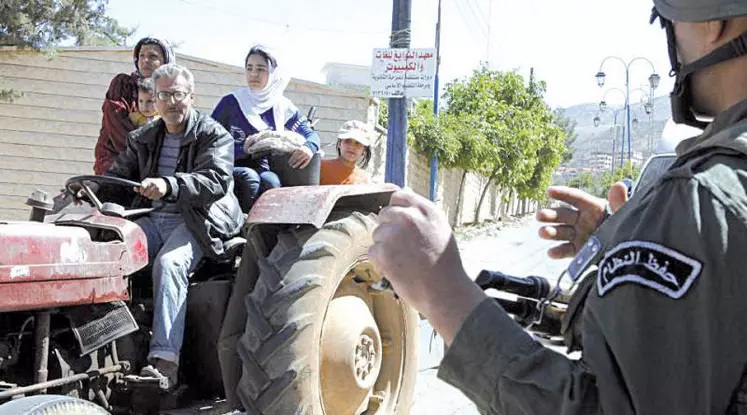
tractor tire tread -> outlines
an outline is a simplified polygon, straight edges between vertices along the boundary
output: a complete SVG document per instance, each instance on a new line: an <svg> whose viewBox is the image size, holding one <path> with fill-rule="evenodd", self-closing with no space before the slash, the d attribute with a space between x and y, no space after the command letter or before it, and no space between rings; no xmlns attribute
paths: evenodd
<svg viewBox="0 0 747 415"><path fill-rule="evenodd" d="M313 228L298 229L278 234L278 243L267 258L259 261L260 275L254 290L245 299L248 315L245 332L237 346L243 365L243 371L237 392L241 401L248 413L263 415L296 413L301 414L317 414L313 400L320 398L303 392L301 383L309 379L312 375L308 357L293 352L304 332L310 329L320 310L303 308L307 303L297 306L304 297L313 296L325 283L327 279L319 261L337 260L342 250L354 244L356 237L371 234L377 223L376 215L356 212L344 212L318 230Z"/></svg>

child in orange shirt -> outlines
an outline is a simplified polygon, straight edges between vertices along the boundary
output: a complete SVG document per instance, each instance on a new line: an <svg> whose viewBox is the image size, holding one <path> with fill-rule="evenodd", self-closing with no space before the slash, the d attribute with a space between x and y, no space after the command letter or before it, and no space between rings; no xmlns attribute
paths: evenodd
<svg viewBox="0 0 747 415"><path fill-rule="evenodd" d="M367 165L371 157L371 151L370 147L371 135L368 125L360 121L355 120L344 123L338 136L337 147L338 158L333 159L321 160L320 185L366 184L371 182L367 172L363 170Z"/></svg>

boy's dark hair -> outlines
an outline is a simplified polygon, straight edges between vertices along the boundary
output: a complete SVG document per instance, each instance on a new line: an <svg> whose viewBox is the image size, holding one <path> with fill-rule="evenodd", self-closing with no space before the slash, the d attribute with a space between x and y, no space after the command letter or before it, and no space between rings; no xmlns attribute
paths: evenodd
<svg viewBox="0 0 747 415"><path fill-rule="evenodd" d="M364 170L368 165L372 156L371 146L364 146L364 152L360 160L358 160L358 166ZM341 140L338 140L336 146L337 153L339 158L341 155L341 150L340 146Z"/></svg>
<svg viewBox="0 0 747 415"><path fill-rule="evenodd" d="M154 85L152 80L153 79L149 77L147 78L140 78L137 82L138 92L144 92L153 94L154 92Z"/></svg>

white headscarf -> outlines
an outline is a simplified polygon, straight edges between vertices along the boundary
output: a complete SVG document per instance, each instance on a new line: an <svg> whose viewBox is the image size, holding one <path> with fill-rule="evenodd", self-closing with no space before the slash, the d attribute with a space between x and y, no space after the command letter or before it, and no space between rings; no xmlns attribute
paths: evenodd
<svg viewBox="0 0 747 415"><path fill-rule="evenodd" d="M290 81L290 78L282 66L277 64L277 59L266 46L260 45L255 45L250 50L257 48L268 54L276 63L276 67L268 61L269 76L267 85L260 91L256 92L251 90L248 86L237 89L233 94L248 122L259 131L267 130L271 128L262 120L261 115L272 108L276 131L283 131L287 120L287 110L293 105L283 94Z"/></svg>

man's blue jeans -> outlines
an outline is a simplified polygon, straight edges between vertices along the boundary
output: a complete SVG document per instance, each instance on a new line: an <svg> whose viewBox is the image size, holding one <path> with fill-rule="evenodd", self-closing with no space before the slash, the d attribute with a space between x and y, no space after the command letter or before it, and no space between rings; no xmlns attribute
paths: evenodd
<svg viewBox="0 0 747 415"><path fill-rule="evenodd" d="M153 319L152 335L148 360L151 361L156 358L178 363L180 350L183 342L187 302L188 277L202 258L203 253L196 239L187 228L181 215L177 213L164 213L154 212L135 221L143 230L147 238L149 258L152 268L154 312Z"/></svg>
<svg viewBox="0 0 747 415"><path fill-rule="evenodd" d="M281 182L277 175L271 171L265 171L261 173L257 173L254 169L246 167L234 167L233 172L235 187L235 192L240 204L243 213L248 213L258 197L268 189L281 187Z"/></svg>

